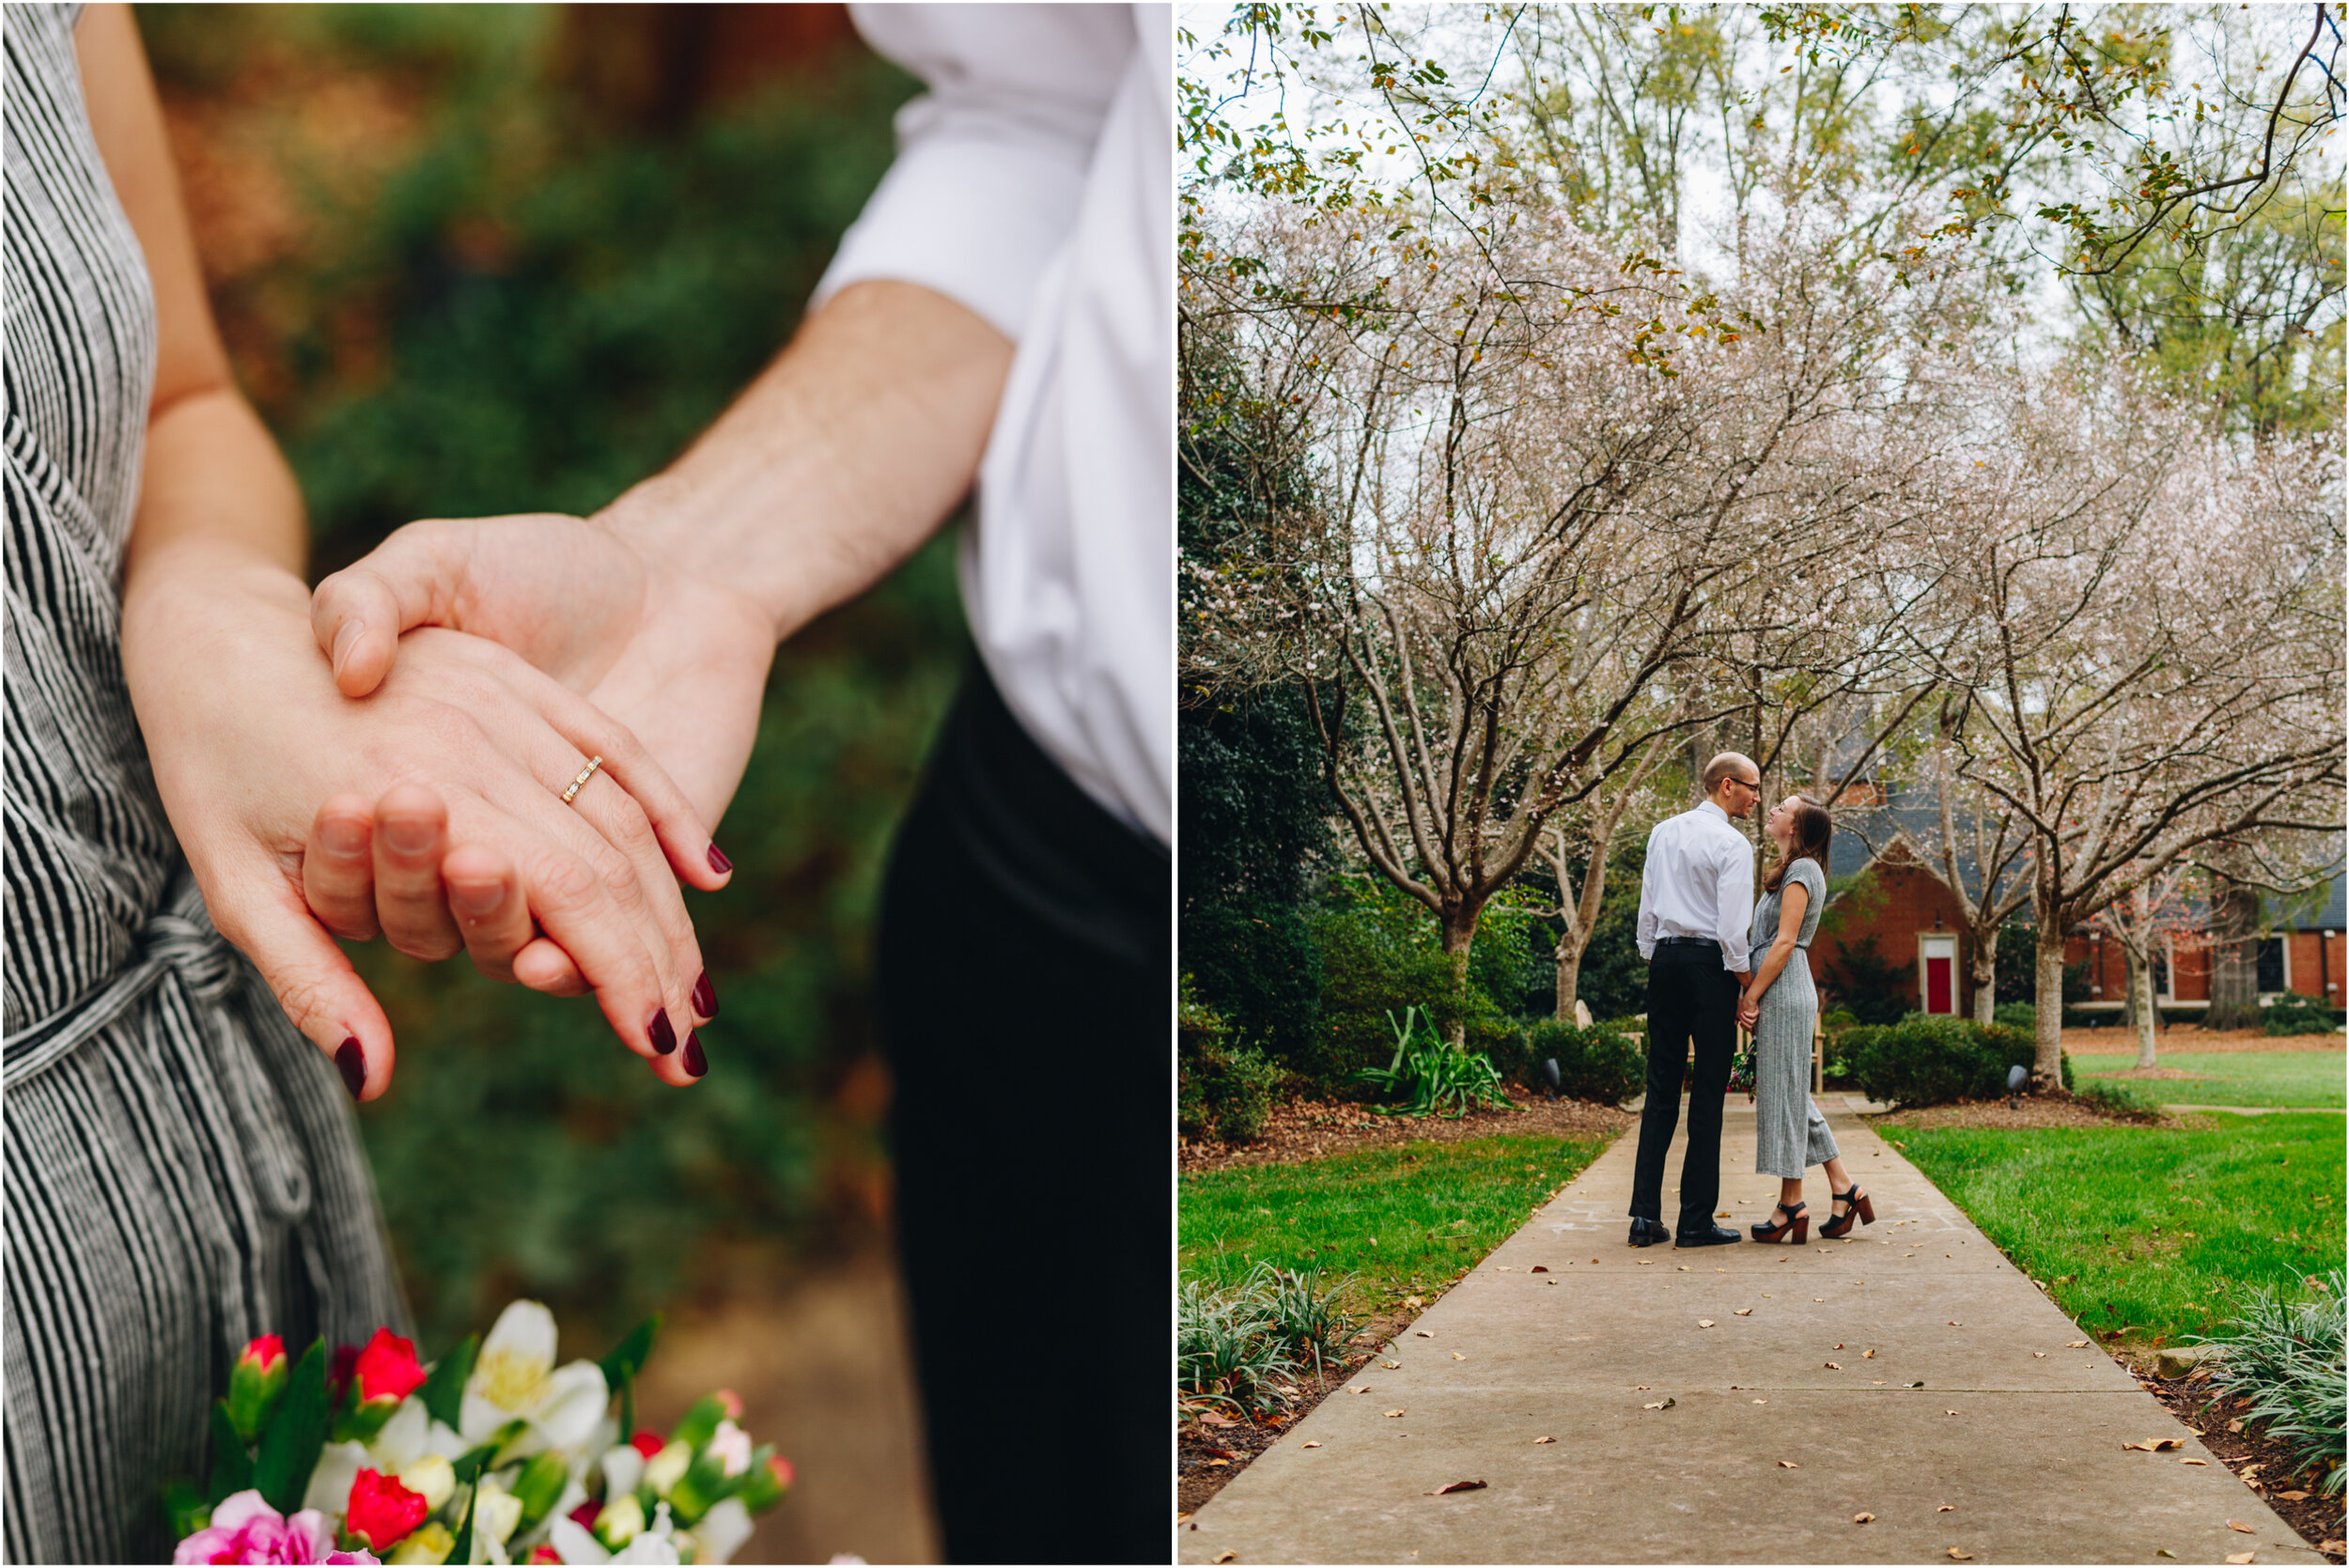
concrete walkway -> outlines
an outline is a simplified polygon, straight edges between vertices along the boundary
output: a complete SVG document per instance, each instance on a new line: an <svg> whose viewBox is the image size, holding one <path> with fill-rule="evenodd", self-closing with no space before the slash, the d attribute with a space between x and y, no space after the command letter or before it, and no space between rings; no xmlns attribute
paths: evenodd
<svg viewBox="0 0 2349 1568"><path fill-rule="evenodd" d="M1792 1246L1630 1249L1625 1241L1636 1133L1628 1133L1375 1359L1177 1529L1181 1562L2131 1562L2217 1563L2247 1551L2262 1563L2323 1560L2123 1370L2097 1349L1915 1169L1842 1108L1825 1104L1848 1165L1875 1201L1879 1221L1844 1241ZM1753 1175L1753 1118L1738 1094L1724 1126L1722 1205L1739 1229L1767 1216L1777 1181ZM2175 1452L2127 1451L2126 1443L2181 1438ZM1824 1216L1826 1182L1814 1171L1807 1195ZM1664 1197L1671 1209L1682 1146L1675 1142ZM1485 1489L1434 1496L1460 1481L1485 1481Z"/></svg>

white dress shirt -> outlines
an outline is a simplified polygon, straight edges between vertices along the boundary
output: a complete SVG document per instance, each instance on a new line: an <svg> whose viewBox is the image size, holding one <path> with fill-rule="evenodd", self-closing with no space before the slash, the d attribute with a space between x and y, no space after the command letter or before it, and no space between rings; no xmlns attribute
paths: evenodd
<svg viewBox="0 0 2349 1568"><path fill-rule="evenodd" d="M1750 842L1735 828L1723 808L1708 799L1693 809L1660 822L1649 835L1636 939L1642 959L1652 959L1657 940L1667 936L1718 940L1726 970L1749 971L1750 927L1753 910L1754 851Z"/></svg>
<svg viewBox="0 0 2349 1568"><path fill-rule="evenodd" d="M898 156L818 283L816 303L852 282L882 278L917 282L958 301L1012 338L1018 349L979 475L976 515L959 563L964 604L975 643L1006 703L1039 744L1097 801L1162 843L1172 843L1174 368L1172 13L1167 5L870 5L851 8L857 26L871 45L922 79L929 90L898 112Z"/></svg>

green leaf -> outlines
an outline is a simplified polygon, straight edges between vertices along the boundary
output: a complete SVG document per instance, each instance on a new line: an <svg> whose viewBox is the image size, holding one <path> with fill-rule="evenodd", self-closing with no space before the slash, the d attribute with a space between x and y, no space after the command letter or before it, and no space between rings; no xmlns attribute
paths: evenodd
<svg viewBox="0 0 2349 1568"><path fill-rule="evenodd" d="M480 1336L472 1334L441 1358L418 1392L430 1417L456 1430L460 1426L462 1389L472 1372L479 1350Z"/></svg>
<svg viewBox="0 0 2349 1568"><path fill-rule="evenodd" d="M620 1437L624 1441L632 1434L634 1420L632 1381L645 1365L661 1321L661 1314L657 1312L637 1326L599 1361L608 1389L620 1397Z"/></svg>
<svg viewBox="0 0 2349 1568"><path fill-rule="evenodd" d="M272 1421L252 1467L252 1483L261 1491L264 1500L284 1514L298 1510L330 1428L330 1412L326 1379L327 1353L323 1339L314 1342L295 1368L275 1418Z"/></svg>
<svg viewBox="0 0 2349 1568"><path fill-rule="evenodd" d="M253 1461L227 1411L225 1402L215 1401L211 1414L213 1462L206 1493L209 1502L216 1504L233 1493L252 1485Z"/></svg>
<svg viewBox="0 0 2349 1568"><path fill-rule="evenodd" d="M478 1484L474 1484L469 1491L462 1517L455 1535L453 1546L445 1561L463 1565L470 1561L474 1515L478 1494Z"/></svg>
<svg viewBox="0 0 2349 1568"><path fill-rule="evenodd" d="M208 1526L212 1506L204 1494L186 1479L177 1479L167 1483L163 1490L163 1504L164 1517L173 1541L178 1542Z"/></svg>

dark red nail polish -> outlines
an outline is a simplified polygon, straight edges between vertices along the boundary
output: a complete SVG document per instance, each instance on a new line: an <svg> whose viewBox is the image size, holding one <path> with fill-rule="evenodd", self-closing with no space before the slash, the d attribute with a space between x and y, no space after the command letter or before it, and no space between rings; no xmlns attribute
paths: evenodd
<svg viewBox="0 0 2349 1568"><path fill-rule="evenodd" d="M359 1099L366 1082L366 1071L364 1050L356 1037L347 1037L336 1050L334 1059L350 1094L355 1100Z"/></svg>
<svg viewBox="0 0 2349 1568"><path fill-rule="evenodd" d="M707 1060L697 1032L689 1032L682 1060L682 1063L689 1075L697 1079L706 1074L708 1067Z"/></svg>
<svg viewBox="0 0 2349 1568"><path fill-rule="evenodd" d="M664 1010L655 1014L647 1027L651 1044L658 1054L665 1056L677 1050L677 1041L673 1028Z"/></svg>
<svg viewBox="0 0 2349 1568"><path fill-rule="evenodd" d="M705 970L697 981L692 992L692 1002L699 1016L707 1019L718 1017L719 1006L713 987Z"/></svg>
<svg viewBox="0 0 2349 1568"><path fill-rule="evenodd" d="M712 843L708 849L708 860L713 870L723 875L730 872L732 868L731 861Z"/></svg>

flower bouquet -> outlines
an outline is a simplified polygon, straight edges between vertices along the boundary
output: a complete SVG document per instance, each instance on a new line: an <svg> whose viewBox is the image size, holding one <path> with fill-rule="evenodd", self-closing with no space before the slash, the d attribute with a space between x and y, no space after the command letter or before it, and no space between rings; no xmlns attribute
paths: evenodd
<svg viewBox="0 0 2349 1568"><path fill-rule="evenodd" d="M556 1326L544 1305L516 1300L502 1312L486 1341L473 1336L429 1367L419 1362L412 1342L380 1328L365 1346L329 1351L318 1342L293 1365L277 1335L246 1345L212 1414L214 1461L207 1486L175 1483L164 1500L178 1542L174 1563L724 1563L751 1534L753 1515L779 1502L792 1482L791 1465L739 1428L740 1402L726 1389L702 1398L666 1435L634 1430L633 1380L649 1352L659 1319L647 1320L600 1360L555 1365Z"/></svg>

